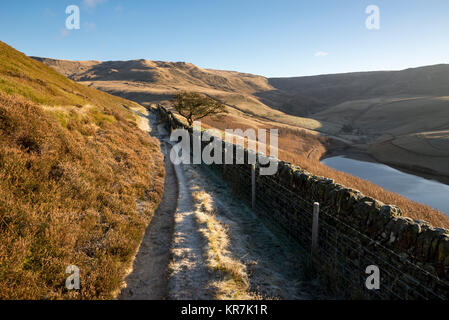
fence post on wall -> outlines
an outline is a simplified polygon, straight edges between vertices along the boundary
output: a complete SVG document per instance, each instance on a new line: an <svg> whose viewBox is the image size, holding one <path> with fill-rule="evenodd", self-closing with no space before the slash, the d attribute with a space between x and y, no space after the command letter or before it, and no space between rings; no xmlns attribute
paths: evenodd
<svg viewBox="0 0 449 320"><path fill-rule="evenodd" d="M251 192L252 198L252 209L255 210L256 208L256 166L257 165L253 164L251 166L251 172L252 190L252 194Z"/></svg>
<svg viewBox="0 0 449 320"><path fill-rule="evenodd" d="M318 247L318 238L319 222L319 218L320 204L317 202L314 203L313 212L312 235L312 244L311 249L312 261L315 256L316 256Z"/></svg>

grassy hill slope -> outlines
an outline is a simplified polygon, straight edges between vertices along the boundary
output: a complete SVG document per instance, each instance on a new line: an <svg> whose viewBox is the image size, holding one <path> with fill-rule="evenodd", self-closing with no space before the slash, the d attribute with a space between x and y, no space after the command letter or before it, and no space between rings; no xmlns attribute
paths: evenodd
<svg viewBox="0 0 449 320"><path fill-rule="evenodd" d="M84 84L146 105L163 102L171 99L175 93L184 90L200 92L221 100L228 106L231 112L239 111L285 125L298 127L330 134L337 132L340 128L329 123L308 118L293 116L272 108L261 101L256 95L260 92L269 92L275 90L268 82L267 78L255 75L230 71L213 70L200 68L190 63L176 62L166 62L143 60L98 62L99 61L84 61L79 62L41 58L33 58L45 63L67 77Z"/></svg>
<svg viewBox="0 0 449 320"><path fill-rule="evenodd" d="M62 298L93 299L111 298L116 294L142 238L145 229L160 199L163 187L163 163L158 142L137 128L135 115L125 108L142 109L137 104L73 82L41 63L29 58L0 41L0 289L0 299L58 299ZM82 291L70 292L65 289L66 269L70 264L80 268Z"/></svg>

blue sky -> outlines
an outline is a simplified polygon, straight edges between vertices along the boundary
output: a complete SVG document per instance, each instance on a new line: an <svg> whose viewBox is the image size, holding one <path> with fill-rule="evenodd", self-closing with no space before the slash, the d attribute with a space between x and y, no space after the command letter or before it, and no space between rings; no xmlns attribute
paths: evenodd
<svg viewBox="0 0 449 320"><path fill-rule="evenodd" d="M13 1L0 1L0 40L29 55L75 60L124 60L144 58L154 60L191 62L201 67L246 72L268 76L296 76L371 70L394 70L440 63L449 63L449 0L316 0L312 1L290 0L265 1L261 0L167 0L163 1L141 0L17 0ZM66 15L65 10L68 5L79 5L81 12L81 30L65 30ZM377 5L380 10L380 30L368 30L364 24L368 16L364 11L368 5Z"/></svg>

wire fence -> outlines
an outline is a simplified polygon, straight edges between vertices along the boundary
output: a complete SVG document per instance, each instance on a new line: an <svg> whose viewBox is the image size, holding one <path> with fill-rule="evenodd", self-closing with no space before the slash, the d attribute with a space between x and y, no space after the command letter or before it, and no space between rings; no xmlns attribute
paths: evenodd
<svg viewBox="0 0 449 320"><path fill-rule="evenodd" d="M311 250L312 238L313 208L314 202L293 191L280 182L276 176L259 176L256 169L256 211L280 226L304 248L315 268L321 276L326 287L338 296L344 298L356 299L423 300L447 300L449 295L449 284L403 254L395 252L346 223L332 214L332 208L328 207L321 208L319 217L318 240L317 251L312 255ZM252 199L251 165L213 165L241 198L250 204ZM380 274L380 288L371 290L367 289L366 282L369 275L366 271L368 266L375 266L379 268Z"/></svg>
<svg viewBox="0 0 449 320"><path fill-rule="evenodd" d="M326 286L336 294L344 298L408 300L412 299L435 300L447 300L449 296L449 283L428 271L411 257L395 252L369 237L332 214L332 208L328 207L321 208L318 223L318 239L317 250L312 254L311 248L312 244L313 210L314 202L304 195L300 195L287 187L278 180L276 176L259 176L256 169L256 178L255 207L256 211L280 226L304 248L304 252L309 255L309 259L322 278ZM234 165L210 165L221 174L238 196L250 204L252 199L252 166L247 164ZM368 266L375 266L379 268L380 274L380 289L369 290L366 285L368 275L366 271Z"/></svg>

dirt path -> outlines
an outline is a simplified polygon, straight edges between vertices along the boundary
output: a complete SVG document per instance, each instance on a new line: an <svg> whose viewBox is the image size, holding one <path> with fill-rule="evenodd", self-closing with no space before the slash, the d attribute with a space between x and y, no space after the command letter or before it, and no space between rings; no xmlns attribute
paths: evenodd
<svg viewBox="0 0 449 320"><path fill-rule="evenodd" d="M242 297L247 298L311 299L320 297L317 283L305 280L303 267L304 263L299 253L301 249L268 223L256 215L231 192L223 181L208 168L198 165L173 165L170 160L171 145L168 134L162 125L158 125L154 114L147 116L150 122L149 131L160 140L164 150L166 171L165 191L162 202L149 226L134 264L133 272L126 279L127 286L122 292L119 299L160 299L193 300L238 298ZM232 283L232 273L237 271L244 284L240 286L239 281ZM224 263L217 267L216 263Z"/></svg>
<svg viewBox="0 0 449 320"><path fill-rule="evenodd" d="M198 226L196 222L195 210L191 195L182 165L175 165L175 168L179 183L179 191L178 206L175 217L175 230L172 247L172 261L170 265L170 272L169 295L171 299L180 300L197 300L214 299L215 297L213 290L209 285L212 275L207 266L205 261L203 249L203 240L198 230Z"/></svg>
<svg viewBox="0 0 449 320"><path fill-rule="evenodd" d="M158 124L154 114L146 115L139 113L140 120L139 127L143 130L147 131L160 140L165 159L166 174L163 198L147 230L134 262L132 271L126 279L126 286L120 294L119 299L124 300L188 299L201 300L215 298L214 292L209 286L212 275L206 265L203 252L203 241L197 227L194 215L194 207L189 189L181 166L172 164L170 157L171 146L168 134L163 125Z"/></svg>
<svg viewBox="0 0 449 320"><path fill-rule="evenodd" d="M167 156L165 162L166 172L164 193L163 198L158 209L157 209L147 230L135 260L132 273L126 278L127 287L122 292L119 299L129 300L134 299L162 300L168 298L168 276L167 269L171 259L170 252L170 244L172 240L174 217L174 212L176 208L178 191L176 187L177 182L173 166Z"/></svg>
<svg viewBox="0 0 449 320"><path fill-rule="evenodd" d="M165 168L166 172L163 198L148 227L133 265L133 270L126 279L126 288L123 289L119 297L122 300L160 300L168 298L168 266L171 260L170 246L172 241L174 221L174 213L176 209L178 196L177 180L174 167L169 158L169 152L171 148L169 144L162 142L161 147L165 157ZM148 118L148 125L144 125L156 137L159 135L154 118Z"/></svg>

